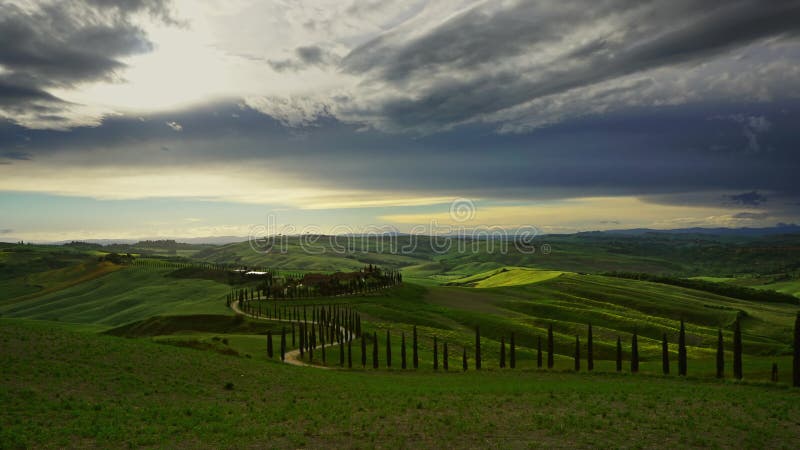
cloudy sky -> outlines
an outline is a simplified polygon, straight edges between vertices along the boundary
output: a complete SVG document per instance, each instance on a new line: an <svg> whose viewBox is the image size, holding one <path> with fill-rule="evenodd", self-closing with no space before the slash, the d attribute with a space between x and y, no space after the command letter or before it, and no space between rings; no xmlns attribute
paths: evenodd
<svg viewBox="0 0 800 450"><path fill-rule="evenodd" d="M800 221L800 1L683 0L511 1L328 1L172 0L0 1L0 237L45 240L101 238L247 235L251 227L275 219L277 226L313 227L322 232L342 230L337 225L392 225L403 231L431 223L456 224L449 208L455 198L469 199L477 210L459 225L534 226L544 232L650 227L655 228L769 226Z"/></svg>

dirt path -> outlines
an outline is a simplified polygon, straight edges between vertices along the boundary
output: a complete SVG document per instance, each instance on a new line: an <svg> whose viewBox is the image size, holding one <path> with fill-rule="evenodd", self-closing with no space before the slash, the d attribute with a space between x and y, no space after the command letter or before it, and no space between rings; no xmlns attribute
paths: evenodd
<svg viewBox="0 0 800 450"><path fill-rule="evenodd" d="M284 362L291 365L300 366L312 367L320 369L333 369L333 367L324 366L308 363L300 359L300 351L299 348L294 350L288 351L284 355ZM231 304L231 309L238 314L254 319L258 320L279 322L286 323L292 323L293 321L288 320L259 317L242 311L239 307L239 301L237 300ZM344 327L339 327L345 336L349 336L350 335ZM354 337L344 340L345 344L355 339ZM321 344L314 347L314 350L320 349L322 346ZM315 324L318 322L309 321L308 324Z"/></svg>

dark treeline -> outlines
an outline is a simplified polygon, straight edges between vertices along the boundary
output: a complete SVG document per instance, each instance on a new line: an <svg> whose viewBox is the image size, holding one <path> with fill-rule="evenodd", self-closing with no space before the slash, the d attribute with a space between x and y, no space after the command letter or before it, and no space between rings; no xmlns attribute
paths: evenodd
<svg viewBox="0 0 800 450"><path fill-rule="evenodd" d="M632 272L608 272L603 275L621 278L640 280L678 286L692 289L705 291L724 296L746 300L764 302L774 302L796 304L800 303L800 300L792 295L786 294L772 290L762 289L757 289L725 283L720 283L701 280Z"/></svg>
<svg viewBox="0 0 800 450"><path fill-rule="evenodd" d="M248 271L244 269L236 269L230 273L257 281L256 285L240 288L234 288L226 298L226 303L229 307L232 302L239 301L241 305L246 302L256 302L272 300L288 300L345 295L365 294L397 285L402 283L402 276L398 270L386 270L370 265L359 271L343 273L324 274L316 273L298 274L284 273L279 275L275 272L268 271Z"/></svg>

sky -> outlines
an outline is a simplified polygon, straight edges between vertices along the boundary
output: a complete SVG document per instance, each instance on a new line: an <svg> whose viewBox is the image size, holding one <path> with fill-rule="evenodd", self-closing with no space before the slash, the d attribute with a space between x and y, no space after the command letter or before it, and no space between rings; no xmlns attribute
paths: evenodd
<svg viewBox="0 0 800 450"><path fill-rule="evenodd" d="M403 232L461 227L534 228L543 234L632 228L769 227L781 223L800 223L800 32L800 1L758 0L436 1L75 0L69 1L0 1L0 239L49 240L164 237L245 236L254 232L339 233L388 228Z"/></svg>

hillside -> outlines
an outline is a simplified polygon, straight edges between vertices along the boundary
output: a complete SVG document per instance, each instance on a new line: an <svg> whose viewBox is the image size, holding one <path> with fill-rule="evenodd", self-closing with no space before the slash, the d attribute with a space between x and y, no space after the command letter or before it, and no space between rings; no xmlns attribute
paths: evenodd
<svg viewBox="0 0 800 450"><path fill-rule="evenodd" d="M457 448L484 446L517 447L539 446L614 447L635 443L646 445L787 448L800 430L798 393L781 388L657 377L608 374L583 374L493 370L443 373L428 371L354 372L305 369L267 361L136 340L69 331L46 324L0 319L0 364L4 369L3 387L0 391L0 447L113 447L124 441L133 446L213 448L263 446L266 441L272 447L348 447L355 442L380 447L423 446Z"/></svg>

